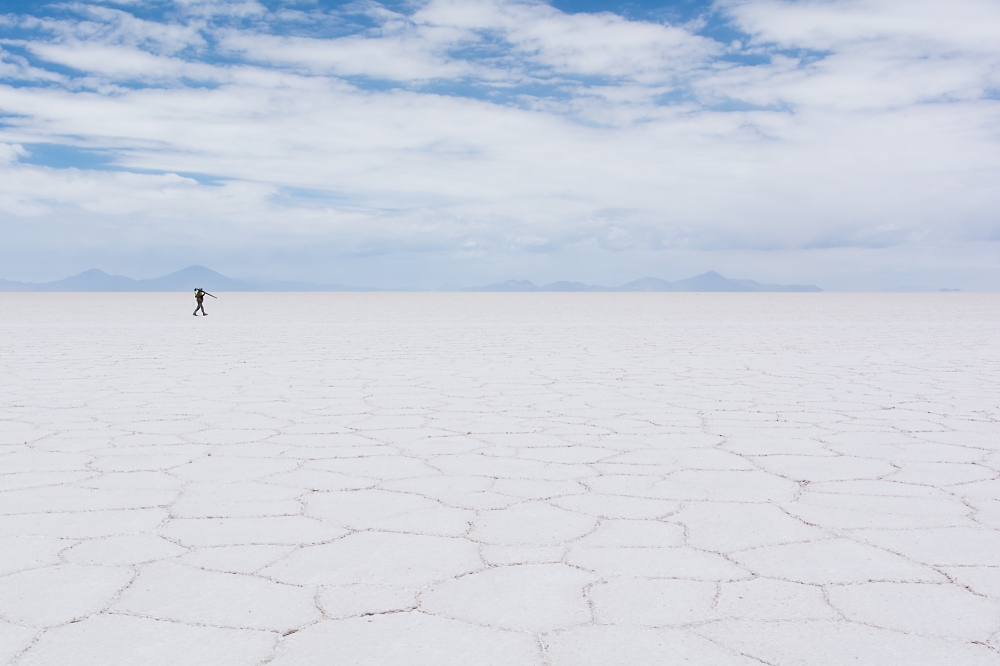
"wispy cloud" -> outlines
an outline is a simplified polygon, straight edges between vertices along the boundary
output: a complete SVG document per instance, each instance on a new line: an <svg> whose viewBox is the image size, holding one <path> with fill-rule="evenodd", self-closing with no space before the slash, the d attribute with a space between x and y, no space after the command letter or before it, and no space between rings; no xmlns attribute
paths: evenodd
<svg viewBox="0 0 1000 666"><path fill-rule="evenodd" d="M121 234L121 255L143 244L175 248L177 236L211 249L237 243L258 257L270 247L328 247L328 260L355 255L397 257L427 254L464 268L518 263L517 255L546 257L554 277L607 280L599 262L578 257L603 257L612 271L642 260L644 273L673 253L814 252L819 248L913 248L915 270L934 244L996 243L1000 205L1000 47L994 37L1000 18L997 3L845 0L721 2L711 10L738 37L723 44L704 31L704 22L672 24L627 19L614 13L565 14L544 3L501 0L430 0L405 10L368 1L325 11L313 5L268 7L255 3L65 4L0 21L0 226L18 229L10 258L73 245L102 229L111 256ZM39 145L100 152L101 161L46 165ZM328 278L329 261L287 267ZM397 279L419 280L401 268Z"/></svg>

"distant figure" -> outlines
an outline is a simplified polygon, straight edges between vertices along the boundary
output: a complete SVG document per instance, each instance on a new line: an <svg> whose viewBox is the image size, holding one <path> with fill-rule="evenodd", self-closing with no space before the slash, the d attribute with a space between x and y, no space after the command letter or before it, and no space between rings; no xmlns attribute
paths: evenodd
<svg viewBox="0 0 1000 666"><path fill-rule="evenodd" d="M200 288L194 289L197 306L192 315L197 316L199 309L203 316L208 316L204 308L203 301L205 296L209 296L216 299L216 297Z"/></svg>

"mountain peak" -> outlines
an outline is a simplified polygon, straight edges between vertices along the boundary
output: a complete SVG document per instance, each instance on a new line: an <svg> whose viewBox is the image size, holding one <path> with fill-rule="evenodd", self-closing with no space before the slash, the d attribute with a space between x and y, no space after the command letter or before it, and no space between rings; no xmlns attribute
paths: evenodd
<svg viewBox="0 0 1000 666"><path fill-rule="evenodd" d="M813 285L787 285L763 284L751 280L726 278L714 269L693 277L673 282L651 277L643 277L618 287L611 288L574 282L556 282L539 287L528 281L509 280L480 287L469 288L465 291L503 291L514 292L537 291L584 291L599 292L603 291L626 292L817 292L823 290Z"/></svg>
<svg viewBox="0 0 1000 666"><path fill-rule="evenodd" d="M539 288L531 282L526 280L512 280L506 281L468 289L465 291L471 291L492 292L496 291L509 292L530 292L539 291Z"/></svg>
<svg viewBox="0 0 1000 666"><path fill-rule="evenodd" d="M220 273L204 266L198 265L192 265L174 272L168 275L193 275L198 274L205 275L220 276L225 277Z"/></svg>

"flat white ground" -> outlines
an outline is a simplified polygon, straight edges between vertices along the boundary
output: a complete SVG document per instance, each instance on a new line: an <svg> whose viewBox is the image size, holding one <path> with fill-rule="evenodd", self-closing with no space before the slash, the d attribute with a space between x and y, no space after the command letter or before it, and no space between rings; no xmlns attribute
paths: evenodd
<svg viewBox="0 0 1000 666"><path fill-rule="evenodd" d="M219 294L206 319L191 317L191 295L3 294L0 308L0 664L69 666L390 665L408 666L929 665L1000 665L1000 295L678 294Z"/></svg>

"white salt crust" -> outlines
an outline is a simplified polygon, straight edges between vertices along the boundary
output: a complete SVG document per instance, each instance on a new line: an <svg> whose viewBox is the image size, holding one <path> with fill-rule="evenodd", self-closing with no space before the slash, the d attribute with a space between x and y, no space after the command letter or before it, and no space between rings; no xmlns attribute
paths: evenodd
<svg viewBox="0 0 1000 666"><path fill-rule="evenodd" d="M252 665L549 666L1000 664L1000 297L994 295L696 294L219 294L205 318L193 318L187 294L0 294L0 663L16 665Z"/></svg>

